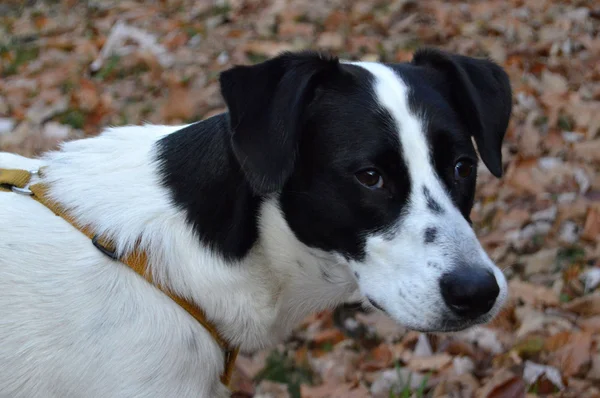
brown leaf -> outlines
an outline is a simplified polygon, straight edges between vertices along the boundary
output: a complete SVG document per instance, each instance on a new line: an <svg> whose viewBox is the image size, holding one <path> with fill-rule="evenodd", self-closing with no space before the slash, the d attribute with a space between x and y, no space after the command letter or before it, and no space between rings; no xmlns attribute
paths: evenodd
<svg viewBox="0 0 600 398"><path fill-rule="evenodd" d="M598 381L600 381L600 353L596 353L592 359L592 365L586 377L591 380Z"/></svg>
<svg viewBox="0 0 600 398"><path fill-rule="evenodd" d="M600 315L596 315L591 317L578 320L578 324L584 331L588 331L592 333L600 333Z"/></svg>
<svg viewBox="0 0 600 398"><path fill-rule="evenodd" d="M540 115L536 112L531 112L528 116L523 126L518 128L519 136L519 155L523 157L539 156L543 147L541 147L542 138L538 128L534 126L535 121Z"/></svg>
<svg viewBox="0 0 600 398"><path fill-rule="evenodd" d="M344 37L340 33L334 32L323 32L319 37L317 41L317 47L325 49L337 50L341 49L344 45Z"/></svg>
<svg viewBox="0 0 600 398"><path fill-rule="evenodd" d="M547 70L542 73L542 84L545 91L546 92L561 94L564 94L568 92L569 88L567 79L563 76L557 73L553 73Z"/></svg>
<svg viewBox="0 0 600 398"><path fill-rule="evenodd" d="M370 396L368 391L365 386L361 384L351 383L340 384L334 383L326 383L319 386L315 386L301 385L301 398L333 398L337 397L360 398L365 398Z"/></svg>
<svg viewBox="0 0 600 398"><path fill-rule="evenodd" d="M305 36L310 37L314 35L315 29L315 25L308 23L299 23L290 21L286 21L279 25L279 33L280 37L285 38L292 38L301 36Z"/></svg>
<svg viewBox="0 0 600 398"><path fill-rule="evenodd" d="M591 359L590 352L592 341L592 335L588 332L580 332L572 334L567 344L566 344L552 355L550 363L559 369L565 377L571 377L577 375L582 371L584 366L589 364Z"/></svg>
<svg viewBox="0 0 600 398"><path fill-rule="evenodd" d="M509 297L513 299L519 299L527 304L535 306L538 305L546 305L555 306L559 304L558 297L554 291L546 287L532 284L514 279L509 282Z"/></svg>
<svg viewBox="0 0 600 398"><path fill-rule="evenodd" d="M563 307L565 310L574 312L580 315L589 316L596 315L600 315L600 292L592 294L577 298L563 305Z"/></svg>
<svg viewBox="0 0 600 398"><path fill-rule="evenodd" d="M564 384L563 379L559 371L554 367L543 365L526 360L523 372L523 379L530 385L537 385L539 390L550 390L544 393L554 392L555 388L564 389Z"/></svg>
<svg viewBox="0 0 600 398"><path fill-rule="evenodd" d="M282 43L271 41L265 41L253 40L246 43L243 47L246 52L255 54L262 55L269 57L273 57L284 51L289 51L293 50L293 46L290 44Z"/></svg>
<svg viewBox="0 0 600 398"><path fill-rule="evenodd" d="M567 331L563 331L547 338L544 344L544 349L548 351L553 352L564 346L570 340L571 336L571 332Z"/></svg>
<svg viewBox="0 0 600 398"><path fill-rule="evenodd" d="M530 256L523 256L521 261L525 262L525 275L531 275L542 272L549 272L553 271L554 264L558 253L558 248L549 248L541 250Z"/></svg>
<svg viewBox="0 0 600 398"><path fill-rule="evenodd" d="M340 330L335 328L327 329L318 332L314 335L312 339L315 344L321 345L327 343L335 344L345 339L344 334Z"/></svg>
<svg viewBox="0 0 600 398"><path fill-rule="evenodd" d="M361 364L361 370L371 371L388 368L393 364L393 355L389 345L385 344L381 344L372 350L369 356L369 359Z"/></svg>
<svg viewBox="0 0 600 398"><path fill-rule="evenodd" d="M410 360L407 365L408 368L415 371L428 371L426 370L438 371L444 368L449 365L452 361L452 357L445 353L425 357L421 357L413 356Z"/></svg>
<svg viewBox="0 0 600 398"><path fill-rule="evenodd" d="M89 112L95 109L99 105L100 99L99 91L94 82L88 79L84 78L80 80L80 85L78 89L74 92L74 98L78 105L81 109Z"/></svg>
<svg viewBox="0 0 600 398"><path fill-rule="evenodd" d="M442 379L441 382L436 385L432 393L432 398L461 397L471 397L475 396L475 393L479 387L479 383L477 379L469 373L465 373L457 376L452 376L447 379Z"/></svg>
<svg viewBox="0 0 600 398"><path fill-rule="evenodd" d="M521 377L516 375L508 369L501 369L495 372L493 377L478 391L477 398L510 398L523 397L525 393L525 385Z"/></svg>
<svg viewBox="0 0 600 398"><path fill-rule="evenodd" d="M600 138L595 140L585 141L573 144L573 151L578 158L584 160L584 161L600 163Z"/></svg>
<svg viewBox="0 0 600 398"><path fill-rule="evenodd" d="M198 98L190 88L179 84L172 84L169 90L169 93L167 99L164 103L162 109L162 117L167 120L178 119L186 120L192 118L198 110Z"/></svg>
<svg viewBox="0 0 600 398"><path fill-rule="evenodd" d="M508 183L517 193L526 194L536 195L544 191L544 186L538 181L534 177L532 173L532 169L527 167L516 167L511 174L507 172L506 179Z"/></svg>
<svg viewBox="0 0 600 398"><path fill-rule="evenodd" d="M592 241L596 241L600 239L600 211L595 208L590 208L587 215L583 230L580 236L585 239Z"/></svg>

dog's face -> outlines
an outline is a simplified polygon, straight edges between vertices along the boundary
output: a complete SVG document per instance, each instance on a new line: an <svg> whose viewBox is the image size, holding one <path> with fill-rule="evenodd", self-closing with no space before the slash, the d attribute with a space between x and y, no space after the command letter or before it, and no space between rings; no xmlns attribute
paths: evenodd
<svg viewBox="0 0 600 398"><path fill-rule="evenodd" d="M258 65L233 68L221 75L222 92L230 111L233 150L250 184L258 195L277 193L285 220L298 239L308 246L335 254L351 268L363 295L373 305L410 328L425 331L459 330L491 319L503 304L507 289L505 278L485 253L470 226L469 216L474 200L478 159L472 138L476 141L482 160L494 175L501 176L501 145L511 111L511 91L507 76L499 67L487 61L427 50L418 52L410 64L342 63L310 53L286 54Z"/></svg>

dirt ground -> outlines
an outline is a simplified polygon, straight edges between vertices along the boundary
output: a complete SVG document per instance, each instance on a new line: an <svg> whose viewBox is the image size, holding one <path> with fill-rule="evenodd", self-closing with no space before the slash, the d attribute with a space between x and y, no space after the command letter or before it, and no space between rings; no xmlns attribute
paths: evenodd
<svg viewBox="0 0 600 398"><path fill-rule="evenodd" d="M300 325L289 340L270 351L239 359L233 383L239 397L506 397L532 396L600 397L600 202L600 2L543 0L443 1L252 0L192 1L6 1L0 2L0 149L33 156L63 141L98 134L104 126L143 122L176 123L199 120L224 109L216 81L219 71L236 64L259 62L284 50L309 48L326 50L347 59L407 61L418 46L430 45L474 56L489 56L505 67L511 77L514 93L514 112L504 147L505 176L499 181L484 171L481 176L473 216L475 227L488 252L510 279L510 302L494 323L471 331L449 335L422 334L406 330L377 313L366 313L351 308L317 314Z"/></svg>

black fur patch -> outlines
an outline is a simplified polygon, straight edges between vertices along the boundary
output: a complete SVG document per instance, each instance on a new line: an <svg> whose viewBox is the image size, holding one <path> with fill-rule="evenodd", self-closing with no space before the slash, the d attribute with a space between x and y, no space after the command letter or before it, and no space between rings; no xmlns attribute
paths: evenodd
<svg viewBox="0 0 600 398"><path fill-rule="evenodd" d="M427 206L433 213L438 214L442 214L444 213L443 208L439 205L437 201L434 200L428 188L427 187L423 187L423 191L425 198Z"/></svg>
<svg viewBox="0 0 600 398"><path fill-rule="evenodd" d="M434 227L430 227L426 229L424 235L424 240L426 244L428 244L432 243L436 240L437 234L437 229Z"/></svg>
<svg viewBox="0 0 600 398"><path fill-rule="evenodd" d="M192 224L202 242L229 260L239 259L249 251L258 237L257 216L262 199L253 193L233 155L229 145L226 115L221 114L192 125L166 136L158 142L158 158L164 183L170 190L174 204L186 211L188 221Z"/></svg>
<svg viewBox="0 0 600 398"><path fill-rule="evenodd" d="M355 65L338 63L337 59L310 52L287 53L256 65L231 68L220 77L221 91L230 112L191 125L160 140L157 157L164 184L170 191L174 204L184 210L202 242L229 260L242 259L258 239L258 214L262 202L274 192L279 193L279 205L285 219L296 237L307 246L341 254L346 258L360 261L365 258L366 237L371 233L390 231L404 212L411 189L411 182L399 139L397 122L380 105L373 89L374 77L367 70ZM450 56L434 51L420 51L414 63L388 64L410 89L409 105L414 112L427 117L423 124L435 169L456 204L467 219L473 203L475 178L459 183L454 180L454 163L461 157L477 158L470 136L474 135L486 163L497 176L501 171L500 145L510 109L510 88L502 71L488 62ZM361 185L354 176L358 171L375 168L386 178L384 188L372 190ZM444 210L426 187L422 187L427 206L433 213L442 214ZM435 234L426 233L425 241L435 239Z"/></svg>

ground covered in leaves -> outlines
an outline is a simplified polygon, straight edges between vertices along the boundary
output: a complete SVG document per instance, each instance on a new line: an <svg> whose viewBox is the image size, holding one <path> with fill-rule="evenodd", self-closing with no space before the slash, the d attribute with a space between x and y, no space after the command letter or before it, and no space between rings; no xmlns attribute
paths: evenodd
<svg viewBox="0 0 600 398"><path fill-rule="evenodd" d="M364 313L351 308L314 315L298 328L292 337L274 350L239 359L233 384L239 396L324 398L329 397L500 397L537 396L600 397L600 245L600 4L596 1L503 0L460 2L456 1L236 0L94 1L7 1L0 2L0 149L33 156L66 140L98 134L103 126L130 123L178 123L199 120L224 109L216 81L218 72L234 64L257 62L287 49L324 49L348 59L406 61L420 45L432 45L469 55L490 57L508 69L514 89L514 114L504 147L505 177L497 181L483 168L473 218L482 242L510 279L510 303L492 325L453 335L426 335L406 330L377 313Z"/></svg>

